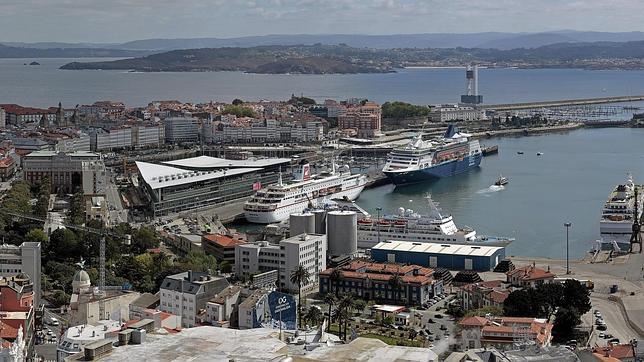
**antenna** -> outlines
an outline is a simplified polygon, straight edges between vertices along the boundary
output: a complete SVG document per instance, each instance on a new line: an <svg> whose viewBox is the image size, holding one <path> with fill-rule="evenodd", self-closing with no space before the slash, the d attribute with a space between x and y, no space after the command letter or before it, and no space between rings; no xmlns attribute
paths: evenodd
<svg viewBox="0 0 644 362"><path fill-rule="evenodd" d="M282 173L281 166L279 167L278 178L278 186L283 186Z"/></svg>

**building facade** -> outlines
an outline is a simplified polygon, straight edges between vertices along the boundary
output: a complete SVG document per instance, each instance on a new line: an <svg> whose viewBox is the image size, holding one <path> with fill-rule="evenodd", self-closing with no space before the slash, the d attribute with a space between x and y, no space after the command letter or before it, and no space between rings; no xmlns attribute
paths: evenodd
<svg viewBox="0 0 644 362"><path fill-rule="evenodd" d="M92 151L108 151L118 149L129 149L133 147L132 128L126 127L118 128L106 130L100 129L94 131L91 135L91 144L90 146Z"/></svg>
<svg viewBox="0 0 644 362"><path fill-rule="evenodd" d="M155 147L159 147L165 143L164 127L162 123L157 125L143 125L137 126L132 128L133 147L138 148Z"/></svg>
<svg viewBox="0 0 644 362"><path fill-rule="evenodd" d="M170 117L163 121L165 133L165 139L167 143L173 143L188 142L199 143L199 128L197 118L177 117Z"/></svg>
<svg viewBox="0 0 644 362"><path fill-rule="evenodd" d="M373 102L365 102L364 104L356 105L346 108L345 112L337 116L339 129L355 129L357 132L357 136L361 138L371 138L380 133L381 127L381 106Z"/></svg>
<svg viewBox="0 0 644 362"><path fill-rule="evenodd" d="M180 316L182 327L195 327L198 321L197 317L201 309L205 309L207 302L220 292L227 288L229 284L225 277L213 276L208 273L188 271L183 273L167 276L162 283L160 289L160 300L159 309L165 312Z"/></svg>
<svg viewBox="0 0 644 362"><path fill-rule="evenodd" d="M556 275L548 270L536 268L534 264L514 269L506 273L508 283L513 286L526 288L530 287L534 288L538 285L543 284L554 283Z"/></svg>
<svg viewBox="0 0 644 362"><path fill-rule="evenodd" d="M206 234L202 236L202 248L206 254L214 256L220 263L225 261L233 265L235 261L235 250L236 246L246 243L246 240L240 234L234 235Z"/></svg>
<svg viewBox="0 0 644 362"><path fill-rule="evenodd" d="M441 122L464 121L477 121L486 119L485 110L473 107L448 104L433 106L428 116L432 122Z"/></svg>
<svg viewBox="0 0 644 362"><path fill-rule="evenodd" d="M237 316L239 304L241 300L241 296L242 288L239 286L229 286L206 303L205 316L204 322L211 324L218 327L234 327L238 326Z"/></svg>
<svg viewBox="0 0 644 362"><path fill-rule="evenodd" d="M306 293L317 289L319 274L326 269L327 241L326 235L316 234L302 234L282 240L277 244L270 244L266 242L249 243L235 246L235 274L239 277L249 277L255 274L276 270L278 271L278 287L293 292L298 292L298 286L290 281L291 273L301 265L307 269L310 275L310 282L302 284L302 292Z"/></svg>
<svg viewBox="0 0 644 362"><path fill-rule="evenodd" d="M552 338L551 333L553 325L545 319L541 319L520 317L493 317L487 318L476 316L472 317L466 317L457 323L461 328L460 341L462 350L481 348L484 347L488 348L493 347L500 350L505 350L518 349L520 345L535 344L541 347L549 346Z"/></svg>
<svg viewBox="0 0 644 362"><path fill-rule="evenodd" d="M374 263L358 260L341 267L324 270L320 275L319 290L320 294L337 293L351 294L366 300L372 300L400 305L422 305L435 296L443 293L443 286L442 281L433 278L434 270L416 265L402 265ZM400 285L396 286L391 283L394 275L398 276ZM339 270L339 279L333 280L334 269Z"/></svg>
<svg viewBox="0 0 644 362"><path fill-rule="evenodd" d="M108 179L107 170L103 160L95 160L93 161L82 161L81 165L82 179L82 187L84 195L106 195L108 184Z"/></svg>
<svg viewBox="0 0 644 362"><path fill-rule="evenodd" d="M314 142L322 140L324 136L324 128L322 122L318 121L307 121L303 122L289 121L289 122L270 119L263 120L257 119L253 119L245 121L238 120L233 122L219 122L207 128L204 128L204 134L205 140L212 142L225 143L284 143L295 142L299 143ZM212 134L206 134L207 129L211 130Z"/></svg>
<svg viewBox="0 0 644 362"><path fill-rule="evenodd" d="M506 299L511 291L506 286L505 281L497 280L468 284L463 286L458 291L458 295L461 300L461 305L465 311L488 307L495 307L502 308L504 300Z"/></svg>
<svg viewBox="0 0 644 362"><path fill-rule="evenodd" d="M32 185L38 183L45 176L49 177L51 184L52 193L63 192L68 193L72 193L83 187L83 170L82 165L83 161L99 161L101 156L95 153L83 152L78 152L68 153L52 151L37 151L26 155L23 159L23 179Z"/></svg>
<svg viewBox="0 0 644 362"><path fill-rule="evenodd" d="M25 242L19 246L4 244L0 245L0 276L7 278L22 273L26 274L32 282L34 294L34 304L38 307L41 297L41 244L36 242Z"/></svg>

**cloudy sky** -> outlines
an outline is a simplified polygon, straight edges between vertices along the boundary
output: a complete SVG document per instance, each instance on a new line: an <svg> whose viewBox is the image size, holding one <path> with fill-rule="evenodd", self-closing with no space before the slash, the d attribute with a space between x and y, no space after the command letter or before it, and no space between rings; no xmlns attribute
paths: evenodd
<svg viewBox="0 0 644 362"><path fill-rule="evenodd" d="M0 41L31 41L116 42L147 38L214 37L230 37L272 34L337 33L384 34L449 32L458 33L490 31L529 32L567 29L607 31L644 31L644 0L101 0L0 0Z"/></svg>

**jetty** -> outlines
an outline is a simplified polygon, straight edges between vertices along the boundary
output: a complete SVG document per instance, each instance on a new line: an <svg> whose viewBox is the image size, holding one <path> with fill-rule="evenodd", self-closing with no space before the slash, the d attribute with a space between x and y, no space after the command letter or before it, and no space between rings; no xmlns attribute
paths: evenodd
<svg viewBox="0 0 644 362"><path fill-rule="evenodd" d="M635 95L633 96L622 96L604 97L592 98L576 99L558 100L533 102L517 103L497 104L481 105L481 108L488 110L501 111L506 111L526 109L555 107L566 106L591 105L598 104L644 101L644 95Z"/></svg>

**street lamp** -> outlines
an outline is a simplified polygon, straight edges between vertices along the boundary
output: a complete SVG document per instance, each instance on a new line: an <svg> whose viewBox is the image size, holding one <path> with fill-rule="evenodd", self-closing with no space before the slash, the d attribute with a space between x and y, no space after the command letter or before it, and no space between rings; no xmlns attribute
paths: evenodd
<svg viewBox="0 0 644 362"><path fill-rule="evenodd" d="M570 274L569 263L569 228L570 228L572 224L569 222L564 223L564 225L566 228L566 273L567 275Z"/></svg>
<svg viewBox="0 0 644 362"><path fill-rule="evenodd" d="M380 213L382 210L381 206L376 208L377 212L377 242L380 243Z"/></svg>

